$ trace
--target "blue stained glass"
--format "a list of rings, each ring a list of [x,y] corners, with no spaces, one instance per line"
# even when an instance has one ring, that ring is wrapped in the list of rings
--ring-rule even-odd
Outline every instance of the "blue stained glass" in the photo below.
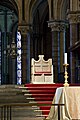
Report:
[[[17,58],[17,62],[20,63],[21,62],[21,58],[20,54]]]
[[[22,75],[21,68],[21,36],[20,32],[17,32],[17,55],[18,53],[17,60],[17,84],[21,84],[21,79]]]
[[[17,41],[20,40],[21,42],[21,36],[20,32],[17,32]]]
[[[17,48],[21,48],[21,41],[18,41],[17,44]]]
[[[17,70],[17,73],[18,77],[22,78],[21,77],[21,70]]]
[[[17,84],[21,84],[21,78],[17,78]]]
[[[21,62],[19,63],[17,63],[18,70],[19,69],[21,69]]]
[[[18,55],[21,55],[21,49],[18,49],[17,51]]]

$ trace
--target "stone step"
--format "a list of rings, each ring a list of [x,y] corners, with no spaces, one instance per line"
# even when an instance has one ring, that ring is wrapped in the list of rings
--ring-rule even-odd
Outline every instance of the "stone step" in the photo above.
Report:
[[[0,107],[3,103],[4,104],[15,104],[20,103],[19,106],[17,105],[18,106],[14,105],[12,106],[11,109],[12,120],[44,120],[44,119],[43,115],[42,117],[37,117],[37,115],[41,116],[42,114],[42,112],[40,111],[34,111],[34,108],[39,109],[37,106],[33,107],[31,105],[29,106],[23,106],[20,104],[26,103],[28,104],[30,100],[29,97],[31,96],[28,91],[27,89],[22,89],[23,86],[13,85],[1,85],[0,88]],[[5,111],[6,110],[5,114],[7,115],[7,110],[11,110],[10,109],[6,107]],[[0,119],[2,119],[1,116],[1,112],[0,115]],[[0,109],[0,111],[2,111],[1,106]],[[8,114],[8,117],[10,117],[10,114]],[[28,94],[25,96],[24,93]],[[33,99],[32,99],[33,101],[35,100]],[[4,110],[3,113],[4,115]]]
[[[28,102],[28,101],[24,95],[23,94],[21,88],[20,90],[18,85],[1,85],[0,88],[0,104],[5,103],[19,103],[23,102],[21,103],[27,102]],[[14,99],[13,100],[13,98],[14,98]]]
[[[13,96],[15,97],[11,96],[1,96],[0,99],[0,103],[25,103],[23,102],[28,103],[30,101],[28,100],[23,96]]]
[[[40,111],[39,112],[37,112],[37,115],[36,112],[33,110],[32,107],[26,107],[26,106],[21,107],[21,106],[18,106],[18,107],[13,107],[11,108],[11,116],[12,116],[11,118],[12,118],[12,120],[43,120],[43,117],[40,118],[40,117],[36,117],[38,115],[41,116],[42,113]],[[8,112],[8,119],[10,117]],[[7,115],[7,112],[4,113]],[[0,108],[0,111],[1,111],[1,108]],[[8,111],[9,111],[9,108]],[[1,116],[0,116],[1,119]],[[2,115],[0,114],[0,115]]]
[[[12,120],[44,120],[44,117],[13,117]]]

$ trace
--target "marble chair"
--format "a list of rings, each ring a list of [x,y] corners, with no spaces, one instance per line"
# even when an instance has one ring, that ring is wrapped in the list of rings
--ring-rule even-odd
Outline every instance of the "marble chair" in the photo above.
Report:
[[[46,62],[44,59],[44,55],[39,55],[39,60],[37,61],[33,58],[32,57],[31,64],[31,83],[35,84],[39,84],[37,83],[41,84],[45,83],[50,84],[54,83],[53,80],[53,70],[52,59],[48,59]]]

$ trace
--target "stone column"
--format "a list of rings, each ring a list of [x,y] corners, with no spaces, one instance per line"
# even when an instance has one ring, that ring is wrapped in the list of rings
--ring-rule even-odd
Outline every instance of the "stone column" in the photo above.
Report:
[[[71,11],[68,15],[68,18],[70,26],[70,73],[71,83],[75,83],[76,80],[74,79],[76,79],[75,76],[76,73],[75,72],[76,62],[75,53],[72,49],[74,45],[75,46],[76,45],[78,41],[77,34],[77,23],[80,23],[80,13],[72,12]]]
[[[31,63],[30,59],[31,61],[30,57],[31,59],[30,54],[30,41],[31,37],[30,39],[31,36],[29,31],[27,31],[27,81],[25,82],[30,83],[31,82],[30,79],[31,73],[30,75],[31,71],[30,73],[31,69],[31,64],[29,63]]]
[[[58,79],[58,82],[63,82],[63,72],[64,74],[63,65],[63,54],[65,51],[65,22],[63,21],[49,21],[48,24],[49,27],[51,27],[52,35],[52,57],[53,63],[54,69],[53,67],[54,73],[54,79],[56,83]]]
[[[9,80],[10,84],[16,84],[16,71],[15,73],[16,69],[16,60],[17,56],[16,49],[16,45],[14,36],[13,36],[10,46],[9,51],[10,49],[9,58],[10,56],[9,61],[9,66],[11,71],[10,72],[10,82]],[[11,62],[11,66],[10,64]]]
[[[17,80],[16,82],[16,72],[15,74],[16,68],[16,59],[12,59],[12,75],[11,84],[16,84]]]
[[[27,58],[27,49],[28,39],[27,34],[28,30],[28,26],[25,24],[19,24],[18,27],[18,29],[21,33],[21,37],[22,51],[22,84],[28,83],[27,82],[27,77],[30,75],[27,76],[28,65]],[[28,57],[29,57],[29,56],[28,55]]]

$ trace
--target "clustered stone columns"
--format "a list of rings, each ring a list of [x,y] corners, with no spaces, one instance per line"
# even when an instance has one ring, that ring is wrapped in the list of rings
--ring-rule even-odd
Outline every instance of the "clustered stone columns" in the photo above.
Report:
[[[80,23],[80,12],[71,12],[69,13],[68,14],[68,18],[70,26],[70,47],[71,48],[76,45],[76,44],[78,40],[77,35],[78,37],[77,32],[78,32],[77,29],[77,24]],[[74,51],[73,51],[70,49],[70,71],[71,83],[75,83],[75,76],[76,72],[75,74],[75,69],[76,65],[75,67],[76,60],[75,62],[76,58],[75,60],[75,55]]]
[[[27,38],[28,26],[25,24],[19,24],[18,27],[18,29],[21,33],[21,38],[22,52],[22,57],[21,55],[22,59],[22,84],[28,83],[27,82],[27,78],[29,75],[27,77],[27,72],[28,68],[26,67],[28,67],[27,56]]]
[[[54,69],[53,67],[54,72],[53,70],[54,74],[54,82],[63,82],[63,78],[64,74],[63,71],[64,73],[63,66],[63,54],[65,51],[65,31],[66,25],[64,21],[49,21],[48,23],[48,27],[50,27],[52,32],[52,57]],[[57,81],[58,80],[60,81]]]

